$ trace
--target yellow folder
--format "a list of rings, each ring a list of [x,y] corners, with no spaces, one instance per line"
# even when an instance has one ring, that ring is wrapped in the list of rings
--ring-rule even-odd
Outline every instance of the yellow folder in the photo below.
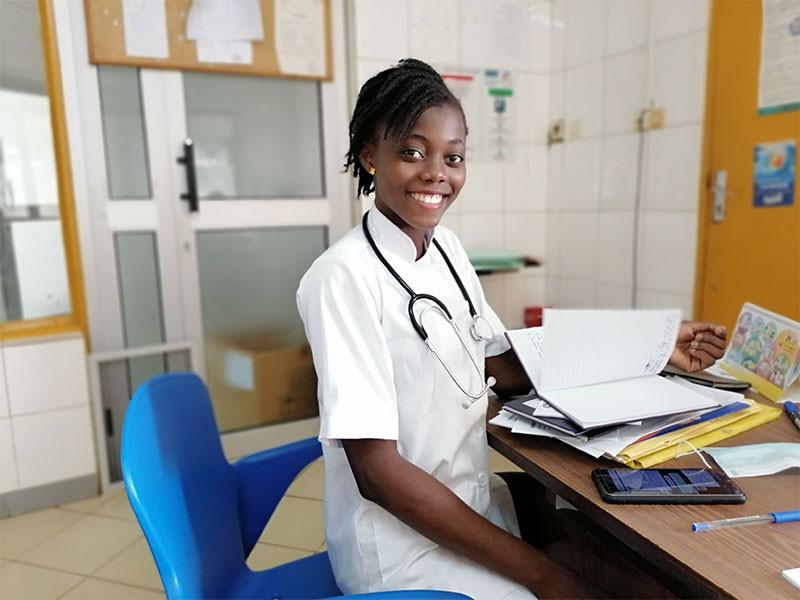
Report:
[[[749,407],[735,413],[673,431],[669,433],[632,444],[621,451],[615,458],[632,468],[648,468],[674,458],[693,449],[710,445],[778,418],[782,412],[779,408],[767,406],[745,399]]]

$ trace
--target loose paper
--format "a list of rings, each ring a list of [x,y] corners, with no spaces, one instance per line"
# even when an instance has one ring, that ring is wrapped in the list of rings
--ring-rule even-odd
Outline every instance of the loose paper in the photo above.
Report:
[[[128,56],[155,58],[168,58],[169,54],[165,4],[165,0],[122,0],[123,16],[123,27],[125,43],[125,51]]]
[[[796,0],[763,0],[762,44],[759,89],[759,114],[765,114],[795,110],[800,110],[800,3]]]
[[[206,42],[215,41],[242,41],[251,40],[259,41],[264,39],[262,14],[259,0],[194,0],[187,16],[187,39]]]
[[[326,43],[324,24],[324,8],[322,0],[275,0],[274,5],[277,59],[282,73],[315,76],[324,76],[326,67],[325,54]]]

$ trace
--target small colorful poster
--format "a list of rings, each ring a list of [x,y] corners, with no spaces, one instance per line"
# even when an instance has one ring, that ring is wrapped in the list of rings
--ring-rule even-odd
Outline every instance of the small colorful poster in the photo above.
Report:
[[[786,141],[756,145],[754,152],[754,190],[753,203],[755,207],[767,207],[790,206],[794,204],[796,168],[796,140]]]
[[[740,313],[729,345],[720,365],[722,369],[742,380],[747,381],[758,391],[771,400],[778,400],[783,393],[800,374],[800,323],[777,314],[750,303],[745,303]]]

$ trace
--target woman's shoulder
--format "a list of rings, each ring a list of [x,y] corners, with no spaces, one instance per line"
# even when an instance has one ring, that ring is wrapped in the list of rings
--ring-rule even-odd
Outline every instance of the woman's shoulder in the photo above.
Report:
[[[300,291],[312,285],[316,287],[331,287],[361,285],[368,279],[365,267],[370,263],[366,260],[369,248],[359,228],[354,228],[333,244],[318,257],[314,261],[301,280]]]

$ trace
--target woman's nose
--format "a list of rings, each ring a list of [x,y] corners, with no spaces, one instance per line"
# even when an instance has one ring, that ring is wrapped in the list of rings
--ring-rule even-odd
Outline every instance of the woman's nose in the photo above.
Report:
[[[431,166],[424,171],[421,175],[422,179],[426,181],[435,182],[440,182],[445,180],[446,176],[443,169],[436,166]]]

